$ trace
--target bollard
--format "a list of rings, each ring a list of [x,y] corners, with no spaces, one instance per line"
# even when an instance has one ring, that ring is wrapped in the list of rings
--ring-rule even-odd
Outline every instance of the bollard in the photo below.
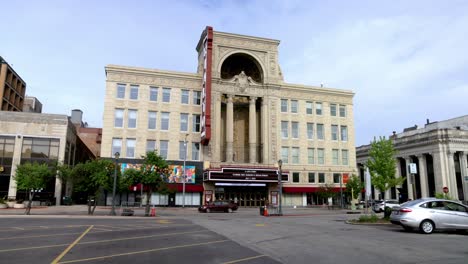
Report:
[[[152,207],[151,210],[150,216],[153,217],[157,216],[156,215],[156,211],[155,207]]]
[[[264,216],[268,216],[268,211],[266,205],[264,211]]]

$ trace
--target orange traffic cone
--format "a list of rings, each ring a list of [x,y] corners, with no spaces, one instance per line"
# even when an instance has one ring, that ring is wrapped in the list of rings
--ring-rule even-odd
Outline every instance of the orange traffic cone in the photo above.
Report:
[[[266,206],[265,205],[264,212],[264,216],[269,216],[268,211]]]
[[[151,207],[151,211],[150,216],[155,217],[156,215],[156,210],[154,206],[152,209]]]

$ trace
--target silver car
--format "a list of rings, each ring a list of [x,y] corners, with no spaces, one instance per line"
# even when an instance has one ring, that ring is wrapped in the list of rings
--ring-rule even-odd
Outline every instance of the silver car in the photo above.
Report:
[[[390,218],[391,223],[402,226],[405,230],[409,231],[415,229],[419,229],[420,233],[429,234],[437,229],[468,230],[468,207],[456,202],[449,200],[433,198],[424,198],[419,200],[410,201],[393,208]]]

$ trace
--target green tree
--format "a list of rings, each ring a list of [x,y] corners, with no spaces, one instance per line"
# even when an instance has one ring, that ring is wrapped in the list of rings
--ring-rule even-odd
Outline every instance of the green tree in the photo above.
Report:
[[[364,187],[364,185],[363,183],[358,176],[354,175],[352,175],[348,180],[347,184],[346,182],[346,186],[345,193],[346,193],[354,199],[356,199],[360,196],[359,195]],[[353,202],[352,202],[353,204],[355,203]]]
[[[396,177],[396,158],[395,160],[396,151],[391,140],[384,137],[380,137],[379,140],[374,139],[371,143],[371,147],[369,151],[369,155],[370,157],[366,164],[369,169],[371,176],[372,183],[376,189],[378,189],[383,195],[383,199],[386,200],[385,192],[389,189],[398,185],[402,185],[406,178],[404,177]]]
[[[146,156],[142,156],[143,162],[142,166],[138,169],[129,169],[125,171],[124,176],[122,181],[131,184],[135,184],[139,183],[143,184],[146,195],[147,202],[146,200],[145,216],[149,216],[150,212],[150,208],[151,196],[154,191],[163,192],[167,191],[167,188],[165,178],[169,173],[169,169],[166,160],[162,157],[155,151],[151,152],[147,152]]]
[[[317,192],[318,197],[323,200],[328,200],[328,198],[332,198],[337,196],[337,194],[334,190],[334,186],[331,184],[324,184],[320,186],[319,185]]]
[[[40,164],[36,162],[32,163],[28,162],[24,164],[18,165],[14,179],[16,180],[18,189],[27,191],[29,194],[29,198],[27,206],[25,212],[26,215],[29,215],[31,210],[31,204],[37,190],[44,189],[46,188],[48,182],[53,178],[54,174],[51,168],[49,168],[47,164]]]

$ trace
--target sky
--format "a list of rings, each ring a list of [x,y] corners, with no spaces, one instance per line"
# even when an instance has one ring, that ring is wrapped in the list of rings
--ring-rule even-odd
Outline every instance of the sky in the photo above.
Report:
[[[329,87],[354,91],[355,146],[369,144],[375,137],[392,135],[392,131],[401,132],[404,128],[416,125],[423,126],[427,120],[440,121],[468,114],[468,1],[458,0],[325,1],[312,0],[218,1],[214,0],[144,1],[75,1],[71,0],[49,1],[18,0],[1,3],[2,23],[0,38],[0,54],[27,83],[27,95],[36,97],[43,103],[43,113],[70,114],[72,109],[82,109],[84,121],[91,127],[102,127],[105,85],[105,65],[114,64],[195,73],[197,65],[197,55],[195,49],[203,29],[208,25],[219,31],[281,40],[279,48],[279,62],[286,83]]]

